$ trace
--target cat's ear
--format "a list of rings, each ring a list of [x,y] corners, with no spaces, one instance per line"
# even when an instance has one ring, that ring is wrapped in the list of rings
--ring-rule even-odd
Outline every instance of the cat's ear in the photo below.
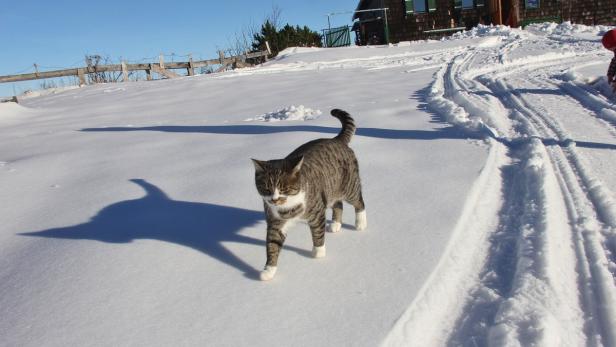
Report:
[[[255,171],[258,173],[260,172],[264,172],[266,168],[267,164],[267,162],[261,161],[255,159],[251,159],[255,167]]]
[[[293,158],[290,162],[292,168],[291,173],[293,174],[297,174],[300,170],[303,163],[304,157],[302,156],[298,156],[300,157]]]

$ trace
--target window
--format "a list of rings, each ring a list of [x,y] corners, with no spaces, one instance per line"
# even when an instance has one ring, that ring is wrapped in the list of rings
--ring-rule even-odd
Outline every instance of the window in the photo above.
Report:
[[[406,13],[412,13],[414,12],[413,1],[414,0],[407,0],[405,1]]]
[[[428,10],[431,12],[436,11],[437,7],[436,9],[436,0],[428,0]]]
[[[465,9],[472,9],[474,6],[474,1],[472,0],[462,0],[462,8]]]
[[[534,9],[539,8],[540,2],[540,0],[525,0],[525,8],[528,9]]]
[[[484,7],[485,5],[485,0],[454,0],[454,5],[455,9],[472,9],[476,6],[477,7]],[[528,1],[533,1],[531,0],[525,0]]]
[[[432,12],[437,9],[436,4],[436,0],[405,0],[406,13],[424,13],[429,11]]]
[[[427,12],[426,0],[415,0],[414,3],[414,12],[419,13]]]

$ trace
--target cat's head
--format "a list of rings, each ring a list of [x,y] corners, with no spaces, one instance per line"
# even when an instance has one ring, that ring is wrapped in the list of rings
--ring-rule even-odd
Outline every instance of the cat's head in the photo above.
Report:
[[[255,181],[257,190],[264,200],[266,202],[272,205],[283,205],[289,199],[301,193],[301,169],[303,162],[303,156],[279,160],[261,161],[252,159],[255,169]]]

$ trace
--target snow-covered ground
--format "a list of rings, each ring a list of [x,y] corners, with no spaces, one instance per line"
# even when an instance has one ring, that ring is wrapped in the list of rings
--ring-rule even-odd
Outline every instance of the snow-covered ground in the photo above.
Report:
[[[611,54],[600,46],[600,34],[609,28],[566,24],[536,24],[525,30],[484,26],[446,40],[405,43],[390,47],[353,47],[337,49],[290,48],[264,66],[211,75],[160,81],[97,85],[24,99],[20,105],[0,103],[0,346],[156,345],[259,346],[505,346],[616,346],[616,102],[604,77]],[[331,108],[344,108],[354,117],[359,128],[351,143],[359,160],[369,223],[366,232],[354,231],[352,208],[345,208],[343,232],[326,235],[327,258],[311,259],[311,239],[306,225],[298,224],[289,231],[275,280],[265,283],[257,279],[265,260],[265,224],[250,159],[280,159],[301,144],[315,138],[335,136],[341,124],[328,114]]]

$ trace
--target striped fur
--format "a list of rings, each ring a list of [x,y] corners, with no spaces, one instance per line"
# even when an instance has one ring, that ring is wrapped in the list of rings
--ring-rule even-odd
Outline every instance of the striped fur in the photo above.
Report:
[[[349,144],[352,137],[355,133],[356,127],[353,120],[347,112],[339,109],[331,109],[331,115],[339,119],[342,124],[342,128],[341,131],[335,138],[339,139],[345,143],[345,144]]]
[[[355,209],[356,215],[361,215],[363,219],[355,222],[359,228],[366,228],[365,207],[362,195],[358,164],[355,154],[348,145],[356,129],[354,122],[347,112],[336,109],[330,113],[342,122],[342,129],[336,137],[329,139],[317,139],[300,146],[283,159],[266,161],[253,160],[255,167],[255,179],[257,190],[263,199],[267,223],[266,252],[267,256],[266,267],[277,267],[278,257],[286,236],[285,225],[292,220],[299,219],[307,221],[312,235],[313,247],[320,250],[317,255],[325,255],[324,242],[326,226],[326,209],[333,208],[333,222],[341,225],[343,201],[350,203]],[[304,196],[303,203],[294,197]]]

